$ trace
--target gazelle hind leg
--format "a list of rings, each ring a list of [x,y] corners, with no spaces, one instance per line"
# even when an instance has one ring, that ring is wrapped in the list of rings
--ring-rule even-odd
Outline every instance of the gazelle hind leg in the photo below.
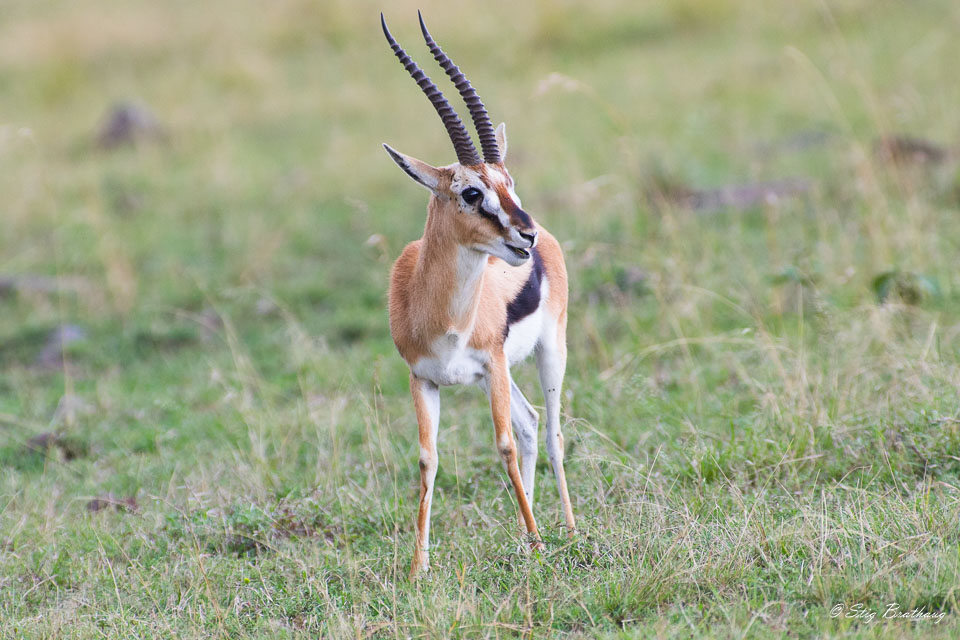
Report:
[[[420,450],[419,463],[421,484],[419,505],[416,526],[416,539],[410,576],[415,577],[419,572],[429,570],[429,534],[434,484],[438,466],[437,439],[439,416],[439,388],[431,382],[416,378],[411,372],[410,379],[411,393],[413,397],[418,425]]]
[[[546,446],[549,460],[553,469],[569,536],[573,536],[575,529],[575,521],[568,492],[563,464],[564,454],[564,443],[560,425],[560,403],[562,386],[566,363],[565,317],[553,332],[550,326],[542,338],[536,353],[538,370],[546,406]]]
[[[518,451],[520,455],[520,470],[523,486],[528,501],[532,506],[534,495],[534,485],[537,456],[538,425],[539,417],[536,411],[529,403],[515,383],[511,380],[511,420],[517,440]]]

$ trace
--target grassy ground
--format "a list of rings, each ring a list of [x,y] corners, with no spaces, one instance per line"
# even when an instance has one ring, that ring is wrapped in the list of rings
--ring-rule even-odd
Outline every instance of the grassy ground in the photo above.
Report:
[[[0,50],[0,638],[386,637],[957,637],[960,633],[960,185],[956,161],[960,6],[953,2],[741,3],[700,0],[665,3],[492,2],[468,13],[437,2],[421,2],[435,36],[470,74],[497,120],[508,121],[511,168],[526,207],[563,242],[571,275],[570,352],[565,408],[568,480],[581,529],[572,544],[562,535],[556,492],[542,455],[535,507],[548,543],[545,552],[525,555],[482,394],[474,389],[444,391],[431,576],[407,582],[418,481],[416,432],[405,368],[388,335],[384,295],[390,261],[423,229],[425,197],[383,154],[381,141],[438,164],[454,159],[436,116],[383,43],[376,4],[343,1],[81,2],[5,2]],[[95,131],[110,103],[131,98],[152,110],[166,136],[106,152],[94,145]],[[890,162],[874,150],[874,140],[901,133],[946,146],[946,158]],[[437,77],[418,35],[414,3],[393,2],[386,11],[395,35]],[[746,203],[698,190],[786,179],[803,191]],[[943,617],[916,622],[881,619],[889,603]],[[531,365],[516,374],[531,401],[540,399]],[[66,325],[63,350],[50,337]]]

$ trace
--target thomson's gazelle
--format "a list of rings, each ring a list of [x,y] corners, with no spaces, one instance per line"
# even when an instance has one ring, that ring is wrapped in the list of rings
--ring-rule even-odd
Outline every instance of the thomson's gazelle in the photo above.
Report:
[[[438,463],[439,386],[476,383],[488,393],[495,430],[496,445],[514,489],[521,516],[534,547],[542,546],[532,510],[538,434],[538,414],[511,379],[510,366],[535,352],[546,407],[547,451],[555,475],[568,531],[572,536],[575,524],[563,469],[563,439],[560,427],[560,399],[566,359],[567,275],[559,243],[524,211],[503,161],[507,148],[504,123],[495,130],[474,88],[428,33],[421,16],[420,25],[429,49],[463,96],[477,130],[483,155],[482,162],[464,125],[440,91],[392,37],[381,14],[383,30],[391,48],[437,110],[456,151],[458,162],[438,168],[383,145],[391,157],[408,176],[431,192],[423,237],[407,246],[392,268],[389,296],[390,329],[397,348],[410,367],[410,384],[419,428],[421,489],[411,576],[428,569],[430,515]]]

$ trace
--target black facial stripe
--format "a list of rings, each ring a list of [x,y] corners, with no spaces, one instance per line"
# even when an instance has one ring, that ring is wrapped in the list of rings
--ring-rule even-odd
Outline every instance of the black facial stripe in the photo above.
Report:
[[[532,249],[533,266],[529,276],[523,287],[514,299],[507,305],[507,324],[504,330],[504,340],[508,334],[511,326],[534,312],[539,306],[541,299],[541,290],[544,272],[544,266],[538,248]]]
[[[533,227],[533,222],[530,216],[525,211],[518,207],[516,207],[510,214],[511,218],[514,219],[515,225],[518,220],[521,225],[528,229]]]
[[[533,222],[530,216],[521,208],[516,203],[510,195],[505,189],[499,188],[497,192],[502,209],[507,215],[513,225],[529,229],[533,227]]]
[[[481,203],[478,207],[478,211],[480,215],[492,221],[500,231],[505,228],[500,221],[499,217],[495,214],[488,212]]]

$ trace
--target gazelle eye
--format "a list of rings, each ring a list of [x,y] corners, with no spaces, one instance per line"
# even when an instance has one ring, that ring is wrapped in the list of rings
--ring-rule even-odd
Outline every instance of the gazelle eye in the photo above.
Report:
[[[474,205],[481,199],[482,195],[481,191],[477,189],[472,187],[468,187],[461,192],[461,195],[466,203],[470,205]]]

